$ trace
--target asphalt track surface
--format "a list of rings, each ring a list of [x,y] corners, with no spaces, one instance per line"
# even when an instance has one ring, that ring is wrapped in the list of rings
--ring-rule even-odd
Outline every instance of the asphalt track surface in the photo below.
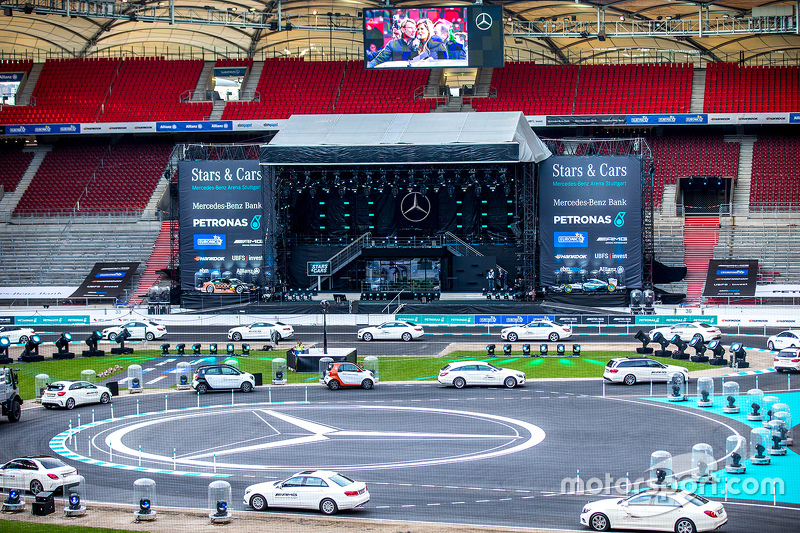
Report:
[[[256,482],[281,479],[301,469],[332,467],[368,484],[372,499],[365,508],[344,513],[347,517],[494,526],[533,527],[582,530],[577,518],[584,503],[607,496],[569,493],[561,482],[574,477],[620,480],[645,476],[653,450],[668,450],[675,455],[689,453],[693,444],[704,441],[721,451],[733,430],[748,436],[750,428],[725,418],[647,400],[649,385],[604,387],[599,380],[534,381],[513,390],[498,388],[447,389],[432,383],[379,385],[373,390],[327,390],[323,385],[262,387],[249,394],[218,392],[199,397],[191,391],[114,397],[114,421],[98,423],[111,418],[111,406],[90,405],[63,412],[27,408],[19,425],[1,424],[3,431],[26,435],[24,439],[3,438],[7,457],[60,452],[87,479],[87,500],[133,504],[133,481],[146,476],[157,482],[155,506],[205,508],[208,484],[218,477],[232,484],[234,510],[247,510],[241,499],[246,486]],[[795,531],[800,512],[798,506],[739,500],[726,503],[729,519],[722,532]],[[760,388],[769,391],[785,388],[786,376],[758,375]],[[756,375],[738,378],[742,391],[755,386]],[[93,415],[97,424],[67,438],[68,428],[89,425]]]

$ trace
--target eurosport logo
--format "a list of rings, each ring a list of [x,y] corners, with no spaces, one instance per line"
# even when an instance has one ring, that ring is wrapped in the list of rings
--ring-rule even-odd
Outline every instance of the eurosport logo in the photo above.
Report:
[[[554,232],[554,247],[588,247],[588,232]]]
[[[217,249],[222,250],[226,249],[226,234],[194,234],[194,249],[200,250],[211,249]]]

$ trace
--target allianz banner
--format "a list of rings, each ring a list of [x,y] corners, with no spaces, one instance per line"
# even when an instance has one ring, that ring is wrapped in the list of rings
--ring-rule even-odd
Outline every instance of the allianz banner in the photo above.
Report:
[[[554,285],[562,272],[585,272],[585,277],[614,278],[618,287],[640,288],[642,284],[642,201],[641,160],[632,156],[554,156],[539,164],[538,188],[540,239],[540,279],[544,286]]]
[[[271,208],[271,201],[264,195],[260,165],[257,160],[224,160],[220,161],[184,161],[178,163],[180,219],[180,277],[182,290],[199,290],[204,282],[219,278],[237,278],[249,283],[263,286],[264,250],[264,230],[262,222],[265,207]]]

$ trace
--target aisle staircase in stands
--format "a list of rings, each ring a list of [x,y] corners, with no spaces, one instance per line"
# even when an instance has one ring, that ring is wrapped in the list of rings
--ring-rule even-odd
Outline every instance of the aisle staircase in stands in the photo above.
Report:
[[[713,259],[714,253],[714,247],[717,243],[719,234],[720,222],[718,216],[686,216],[684,226],[685,261],[687,272],[685,280],[688,284],[687,289],[686,302],[691,305],[700,303],[708,269],[709,260]]]
[[[139,283],[129,303],[132,305],[140,305],[151,287],[161,281],[164,276],[163,272],[158,271],[165,269],[169,266],[171,259],[178,253],[179,241],[171,242],[171,235],[177,235],[177,221],[163,221],[161,230],[153,246],[153,251],[146,264],[145,269],[140,278]]]

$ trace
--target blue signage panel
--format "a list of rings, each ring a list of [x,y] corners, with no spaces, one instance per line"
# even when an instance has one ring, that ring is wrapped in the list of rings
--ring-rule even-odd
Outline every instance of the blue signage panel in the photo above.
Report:
[[[77,134],[81,133],[80,124],[30,124],[26,125],[15,125],[5,126],[5,135],[30,135],[34,134],[38,135],[57,134]]]
[[[475,324],[488,326],[495,325],[506,325],[510,326],[515,325],[523,325],[538,319],[554,319],[554,315],[497,315],[491,314],[489,315],[475,315]]]
[[[795,124],[800,124],[800,113],[790,113],[789,116],[789,122]]]
[[[0,72],[0,82],[20,82],[24,76],[24,72]]]
[[[628,115],[626,121],[628,125],[699,125],[708,124],[708,114],[698,113],[696,114],[679,114],[637,115]]]
[[[233,126],[232,121],[178,121],[174,122],[156,122],[156,132],[185,132],[208,131],[233,131]]]

